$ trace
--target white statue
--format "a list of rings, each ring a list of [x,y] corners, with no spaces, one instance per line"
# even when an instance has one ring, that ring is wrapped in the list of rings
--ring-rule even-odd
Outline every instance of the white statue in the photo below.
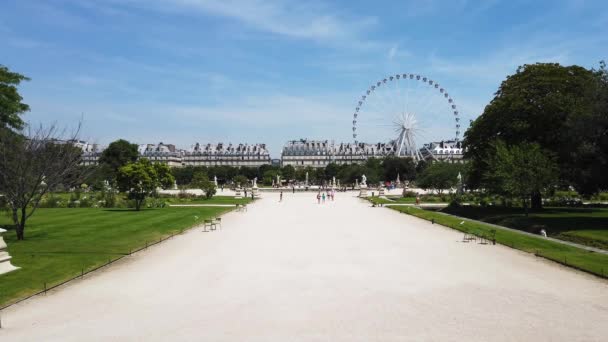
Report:
[[[257,186],[257,178],[256,176],[253,180],[253,187],[256,188]]]
[[[334,175],[332,182],[332,185],[335,186],[336,184],[336,179]]]
[[[7,246],[3,239],[2,234],[6,232],[6,230],[2,228],[0,228],[0,274],[8,273],[9,272],[15,270],[19,268],[12,265],[10,261],[12,257],[9,254],[7,250]]]
[[[308,172],[306,172],[305,179],[305,185],[308,186],[308,182],[309,176]]]
[[[214,182],[216,189],[218,186],[217,176],[214,176]]]
[[[367,178],[364,174],[363,174],[361,178],[362,178],[361,185],[362,186],[367,186],[366,182]]]

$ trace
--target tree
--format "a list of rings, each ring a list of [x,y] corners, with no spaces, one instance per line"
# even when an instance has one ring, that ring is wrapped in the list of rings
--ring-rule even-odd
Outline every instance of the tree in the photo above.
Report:
[[[174,179],[167,165],[158,163],[152,164],[147,158],[142,158],[136,162],[132,162],[119,168],[117,175],[117,181],[119,189],[128,193],[128,198],[135,201],[135,208],[138,212],[146,198],[154,193],[158,187],[167,188],[171,187],[174,182]]]
[[[202,190],[206,198],[209,199],[214,196],[216,192],[216,188],[214,182],[210,181],[206,173],[200,172],[196,172],[193,176],[190,184],[192,188],[198,189]]]
[[[560,172],[560,179],[567,183],[572,184],[580,191],[589,192],[597,191],[608,184],[608,177],[594,178],[599,172],[603,174],[608,161],[607,150],[602,148],[606,143],[608,128],[606,108],[606,94],[608,79],[603,63],[599,71],[588,70],[579,66],[562,66],[558,64],[539,64],[519,66],[516,74],[508,77],[502,83],[491,102],[485,109],[482,115],[475,120],[465,134],[464,144],[466,149],[465,156],[471,160],[471,174],[470,185],[482,188],[491,187],[484,176],[489,169],[487,156],[493,151],[492,142],[499,138],[509,146],[521,143],[537,143],[541,148],[554,153]],[[532,198],[532,207],[539,209],[542,205],[540,193],[533,193]],[[603,185],[599,180],[605,180]]]
[[[382,160],[382,164],[384,180],[389,181],[397,179],[398,174],[401,180],[413,180],[416,176],[416,166],[414,162],[411,158],[387,157]]]
[[[30,110],[28,105],[22,102],[23,99],[19,93],[17,87],[23,81],[30,81],[27,77],[18,73],[12,72],[6,67],[0,64],[0,128],[10,128],[19,130],[23,128],[24,123],[20,116],[22,114]]]
[[[79,167],[82,151],[71,142],[76,141],[77,132],[68,139],[64,139],[64,132],[58,130],[55,126],[45,127],[41,126],[35,130],[30,127],[25,131],[15,132],[5,128],[0,128],[0,190],[5,196],[9,204],[18,240],[25,240],[26,221],[34,214],[43,196],[61,184],[72,184],[77,183],[74,178],[83,176]]]
[[[424,189],[430,189],[435,190],[440,194],[446,189],[454,188],[457,184],[458,180],[458,173],[465,173],[465,168],[462,164],[442,162],[433,162],[425,168],[421,174],[418,177],[416,181],[416,185]]]
[[[233,180],[237,187],[247,187],[249,181],[246,176],[240,175],[236,175]]]
[[[135,162],[139,158],[138,147],[136,144],[132,144],[125,140],[121,139],[111,143],[102,153],[99,159],[99,166],[105,169],[107,176],[110,180],[114,180],[116,177],[119,169],[127,164]]]
[[[287,165],[283,167],[282,168],[281,173],[283,178],[288,181],[293,180],[296,178],[296,173],[295,168],[291,165]]]
[[[537,193],[541,194],[557,183],[558,175],[558,170],[553,153],[541,149],[538,144],[523,143],[518,145],[508,146],[503,142],[499,140],[493,144],[494,152],[488,159],[489,168],[484,176],[489,184],[493,185],[490,191],[506,196],[519,198],[522,200],[526,216],[528,215],[528,200],[533,194]]]

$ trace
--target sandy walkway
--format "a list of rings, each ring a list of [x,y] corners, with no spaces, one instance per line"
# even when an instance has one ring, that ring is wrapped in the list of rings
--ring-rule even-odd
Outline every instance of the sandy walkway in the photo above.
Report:
[[[211,233],[192,231],[113,266],[108,271],[99,273],[53,293],[10,308],[2,315],[6,329],[0,330],[0,341],[181,340],[212,341],[430,341],[515,341],[605,341],[608,336],[608,283],[504,247],[461,243],[461,234],[387,209],[371,208],[351,195],[339,194],[336,202],[318,206],[313,194],[285,194],[284,203],[277,203],[278,195],[268,193],[245,213],[231,213],[226,216],[223,231]]]

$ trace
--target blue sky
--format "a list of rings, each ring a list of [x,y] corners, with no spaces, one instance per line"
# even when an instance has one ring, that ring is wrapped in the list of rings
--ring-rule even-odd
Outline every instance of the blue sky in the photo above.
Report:
[[[121,137],[139,143],[166,142],[186,148],[195,142],[267,142],[276,158],[286,140],[296,138],[322,138],[351,141],[352,114],[358,100],[370,84],[390,74],[410,72],[429,76],[442,84],[458,104],[464,125],[481,113],[502,80],[522,64],[540,61],[596,67],[608,53],[608,12],[601,1],[571,0],[537,1],[460,0],[382,1],[214,0],[3,0],[0,4],[1,63],[32,78],[21,90],[32,109],[26,116],[26,121],[72,125],[84,117],[83,138],[104,144]],[[445,121],[431,122],[430,139],[452,138],[452,123],[447,116]]]

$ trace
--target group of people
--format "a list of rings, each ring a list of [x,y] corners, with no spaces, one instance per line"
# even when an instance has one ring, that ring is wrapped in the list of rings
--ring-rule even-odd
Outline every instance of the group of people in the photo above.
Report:
[[[325,192],[318,192],[317,197],[318,204],[325,203],[326,199],[329,200],[334,201],[335,197],[335,190],[332,189],[332,190]]]

